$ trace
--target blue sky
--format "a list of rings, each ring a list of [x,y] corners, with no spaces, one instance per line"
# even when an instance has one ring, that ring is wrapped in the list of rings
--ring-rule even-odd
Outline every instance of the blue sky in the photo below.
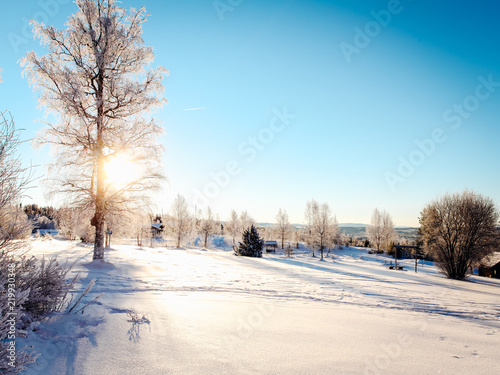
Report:
[[[293,222],[302,222],[306,201],[312,199],[329,203],[339,222],[369,222],[373,208],[387,209],[398,225],[417,225],[419,213],[425,204],[439,195],[469,188],[490,197],[500,205],[499,149],[500,89],[500,25],[497,21],[500,5],[490,1],[356,1],[244,1],[123,0],[124,7],[145,5],[151,15],[144,27],[144,41],[155,48],[156,63],[164,66],[171,72],[164,82],[168,105],[155,115],[164,125],[165,165],[169,181],[158,201],[158,209],[166,211],[177,193],[183,194],[192,205],[207,203],[225,220],[232,209],[247,210],[258,221],[273,221],[279,208],[287,209]],[[17,62],[29,50],[43,51],[27,32],[24,20],[38,18],[61,29],[67,17],[75,11],[75,5],[69,0],[6,2],[0,26],[0,65],[4,82],[0,86],[0,110],[10,110],[28,139],[44,126],[38,120],[44,117]],[[21,150],[24,161],[39,164],[37,175],[42,176],[49,157],[48,148],[35,152],[26,143]],[[41,186],[29,191],[34,202],[58,204],[44,200]]]

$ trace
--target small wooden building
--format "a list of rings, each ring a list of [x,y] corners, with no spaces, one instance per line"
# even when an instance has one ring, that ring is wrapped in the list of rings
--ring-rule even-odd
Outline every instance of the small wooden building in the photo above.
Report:
[[[152,236],[154,237],[158,237],[162,235],[164,227],[162,223],[158,223],[154,222],[156,223],[151,223],[151,228]]]
[[[495,252],[482,260],[478,270],[479,277],[480,276],[495,278],[500,278],[500,252]]]
[[[276,248],[277,250],[278,245],[277,241],[265,241],[264,245],[265,247],[266,253],[268,253],[272,252],[276,253]]]

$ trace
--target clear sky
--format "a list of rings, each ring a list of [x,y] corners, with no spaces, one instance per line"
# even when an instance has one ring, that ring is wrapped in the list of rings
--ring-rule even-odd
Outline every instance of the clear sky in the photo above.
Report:
[[[312,199],[329,203],[339,222],[369,222],[373,208],[387,209],[397,225],[417,225],[419,213],[425,204],[439,195],[469,188],[490,197],[500,206],[499,146],[500,121],[500,5],[493,1],[455,1],[405,0],[398,1],[182,0],[122,0],[125,7],[145,5],[150,17],[144,27],[144,41],[155,48],[156,62],[171,71],[164,83],[169,104],[155,115],[164,125],[165,165],[169,181],[158,201],[158,210],[166,211],[177,193],[183,194],[194,207],[208,203],[225,220],[232,209],[247,210],[258,222],[273,222],[279,207],[287,210],[293,222],[303,222],[306,201]],[[26,129],[23,137],[31,139],[42,126],[43,115],[26,80],[22,78],[18,60],[29,50],[43,51],[30,34],[26,21],[35,18],[60,28],[77,7],[70,0],[22,1],[4,3],[0,28],[0,65],[4,82],[0,84],[0,110],[11,110],[18,127]],[[45,164],[49,159],[48,149],[33,151],[28,143],[21,149],[24,162],[38,164],[36,174],[43,177]],[[42,187],[34,187],[25,203],[58,204],[44,200]]]

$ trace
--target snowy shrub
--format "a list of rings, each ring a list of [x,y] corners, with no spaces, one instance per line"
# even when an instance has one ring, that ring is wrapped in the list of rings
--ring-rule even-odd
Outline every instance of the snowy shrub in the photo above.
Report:
[[[72,285],[64,280],[68,270],[60,267],[56,260],[44,261],[38,264],[35,258],[25,256],[29,248],[28,240],[32,229],[26,214],[20,207],[18,203],[31,179],[31,170],[23,168],[19,159],[16,155],[16,149],[20,143],[19,133],[15,128],[12,117],[6,117],[6,113],[0,113],[0,374],[16,374],[23,370],[26,365],[35,361],[36,355],[26,348],[20,349],[15,347],[17,334],[26,334],[31,322],[39,319],[44,315],[61,307],[67,292]],[[47,226],[52,225],[50,218],[43,216],[42,224]]]
[[[86,223],[82,225],[83,226],[79,228],[79,236],[82,242],[87,243],[93,243],[95,240],[95,230],[91,227],[90,221]]]
[[[499,213],[492,199],[465,189],[462,193],[447,194],[428,204],[422,211],[419,219],[421,226],[425,250],[431,254],[435,259],[438,267],[448,278],[462,280],[466,278],[473,265],[498,248],[499,244],[496,226],[499,219]]]
[[[22,168],[22,164],[16,154],[16,150],[20,143],[19,133],[15,128],[12,116],[0,112],[0,374],[16,374],[23,370],[26,364],[33,362],[36,357],[25,349],[16,350],[15,345],[17,324],[23,316],[22,304],[26,301],[29,291],[18,287],[18,281],[16,273],[16,264],[22,253],[27,251],[28,246],[27,239],[32,231],[26,215],[20,208],[18,203],[30,180],[31,176],[30,171]]]
[[[243,242],[240,242],[238,248],[235,248],[235,255],[253,257],[262,257],[262,252],[264,241],[260,237],[257,231],[252,224],[250,228],[245,230],[243,234]]]
[[[395,257],[396,249],[394,243],[392,243],[388,246],[387,253],[387,254],[393,257]],[[400,254],[398,252],[398,258],[400,258]]]
[[[26,348],[13,350],[17,333],[18,323],[24,316],[22,306],[28,297],[29,291],[17,287],[17,276],[15,272],[15,264],[16,262],[14,254],[3,251],[0,254],[0,373],[9,375],[18,373],[24,369],[26,365],[35,361],[36,356],[28,351]]]
[[[36,357],[32,350],[22,349],[12,350],[17,334],[29,331],[32,323],[39,321],[48,314],[54,311],[60,311],[67,306],[66,295],[76,282],[76,276],[70,281],[66,281],[66,277],[71,267],[62,266],[54,259],[37,261],[35,257],[28,257],[19,251],[6,253],[5,251],[0,253],[0,343],[0,374],[16,374],[24,369],[26,365],[35,361]],[[15,364],[11,362],[10,358],[15,358]],[[15,357],[11,355],[15,353]]]
[[[45,315],[54,311],[61,311],[65,306],[67,294],[77,280],[77,275],[70,281],[66,281],[66,277],[72,266],[61,266],[55,258],[47,260],[43,257],[39,265],[34,257],[22,260],[18,273],[20,278],[24,284],[23,289],[29,289],[29,295],[24,305],[25,311],[29,319],[38,320]]]

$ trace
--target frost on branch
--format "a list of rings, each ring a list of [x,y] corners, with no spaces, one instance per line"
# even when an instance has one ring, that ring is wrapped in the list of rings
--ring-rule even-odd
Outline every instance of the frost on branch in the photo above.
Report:
[[[53,163],[49,168],[50,184],[55,194],[62,193],[74,205],[93,210],[92,225],[95,229],[94,259],[103,259],[105,222],[111,216],[126,211],[147,207],[150,203],[150,192],[159,190],[162,177],[161,158],[163,149],[158,139],[164,130],[151,115],[151,111],[159,108],[164,104],[162,79],[167,72],[163,67],[148,67],[154,60],[153,48],[145,45],[142,35],[142,25],[147,19],[145,8],[126,10],[117,6],[118,2],[114,0],[76,0],[78,11],[69,18],[65,29],[61,30],[36,22],[32,23],[35,35],[49,53],[41,56],[31,50],[22,60],[23,73],[38,96],[40,105],[55,116],[56,122],[48,124],[37,140],[38,144],[50,144],[54,155]],[[133,163],[140,173],[125,183],[117,184],[106,175],[106,164],[117,158],[125,158]]]

